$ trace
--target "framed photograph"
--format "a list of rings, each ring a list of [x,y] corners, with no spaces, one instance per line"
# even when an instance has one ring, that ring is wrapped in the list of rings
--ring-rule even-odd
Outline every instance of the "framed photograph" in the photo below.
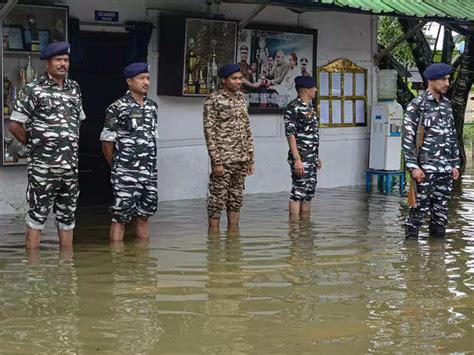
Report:
[[[39,37],[39,41],[40,51],[42,51],[50,42],[50,31],[48,30],[38,30]]]
[[[184,59],[182,83],[182,95],[187,96],[201,96],[206,95],[217,89],[219,82],[217,76],[217,69],[221,66],[228,63],[235,63],[236,55],[237,23],[230,21],[190,18],[186,18],[185,29],[185,42]]]
[[[25,45],[24,34],[22,26],[18,25],[7,25],[3,27],[3,45],[4,50],[15,51],[25,51]]]
[[[289,102],[297,97],[294,80],[297,76],[310,76],[315,77],[317,52],[317,30],[257,25],[253,25],[247,29],[241,30],[238,35],[237,52],[237,61],[241,67],[244,78],[242,90],[248,95],[249,105],[249,112],[256,113],[282,112]]]

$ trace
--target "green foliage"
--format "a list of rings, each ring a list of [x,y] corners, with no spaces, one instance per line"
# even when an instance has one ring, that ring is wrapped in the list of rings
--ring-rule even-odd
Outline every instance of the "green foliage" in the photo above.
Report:
[[[380,16],[378,22],[378,43],[386,47],[392,43],[395,39],[404,34],[404,33],[396,17],[390,17]],[[414,67],[415,63],[410,45],[405,41],[395,48],[392,52],[394,56],[400,63],[406,67]]]
[[[463,128],[463,138],[465,146],[471,148],[472,150],[472,146],[474,139],[474,123],[465,123],[464,127]]]

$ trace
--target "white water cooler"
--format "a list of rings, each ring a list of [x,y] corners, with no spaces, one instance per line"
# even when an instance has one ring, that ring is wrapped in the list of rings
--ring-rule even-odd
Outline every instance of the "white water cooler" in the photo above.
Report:
[[[369,168],[376,170],[400,170],[401,160],[401,134],[403,114],[403,107],[395,101],[380,101],[372,105],[371,110],[371,124],[370,147]]]
[[[378,170],[400,170],[401,166],[401,135],[403,115],[403,110],[400,104],[396,102],[397,90],[397,72],[394,70],[379,70],[377,74],[378,102],[371,106],[371,123],[369,169]]]

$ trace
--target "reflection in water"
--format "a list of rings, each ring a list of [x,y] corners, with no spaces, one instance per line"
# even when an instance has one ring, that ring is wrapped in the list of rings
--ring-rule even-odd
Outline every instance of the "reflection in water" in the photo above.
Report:
[[[79,302],[77,273],[71,260],[69,250],[58,252],[54,250],[45,250],[39,257],[39,252],[29,254],[26,261],[20,254],[15,252],[1,268],[0,289],[0,307],[1,311],[0,342],[2,351],[11,351],[29,353],[58,353],[77,352],[80,348],[77,325],[78,319],[78,306]]]
[[[87,310],[87,314],[83,314],[81,328],[82,332],[81,337],[85,352],[106,351],[123,354],[140,354],[149,353],[158,341],[163,331],[160,326],[160,320],[156,311],[155,302],[158,286],[156,257],[151,256],[147,242],[137,241],[129,243],[112,243],[109,250],[103,246],[89,246],[83,252],[89,256],[76,262],[77,267],[84,271],[79,279],[79,287],[81,294],[81,309]]]
[[[208,243],[207,273],[208,277],[207,287],[208,297],[204,307],[205,318],[202,331],[203,335],[217,340],[202,345],[200,349],[204,354],[221,354],[225,353],[240,354],[246,354],[252,349],[246,342],[243,336],[247,329],[249,316],[242,307],[249,294],[245,286],[244,276],[242,270],[242,252],[239,231],[227,232],[223,238],[210,236]]]
[[[152,229],[157,231],[148,245],[130,241],[109,245],[107,239],[106,209],[90,209],[80,212],[75,250],[59,250],[53,225],[45,229],[46,239],[40,252],[26,254],[23,245],[23,219],[0,216],[0,350],[6,353],[210,354],[377,353],[395,352],[406,353],[466,353],[473,350],[474,228],[474,182],[471,176],[464,176],[462,188],[451,202],[451,220],[448,226],[449,238],[444,242],[423,239],[405,242],[401,226],[406,214],[406,206],[396,195],[386,196],[348,188],[320,190],[314,201],[310,220],[288,222],[287,194],[252,195],[247,197],[239,231],[207,234],[205,200],[162,203],[158,214],[152,221]]]

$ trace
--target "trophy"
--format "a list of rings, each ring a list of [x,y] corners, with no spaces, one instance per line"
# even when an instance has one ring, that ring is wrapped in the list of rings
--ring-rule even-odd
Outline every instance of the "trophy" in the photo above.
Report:
[[[198,57],[195,55],[193,51],[190,51],[187,67],[188,75],[187,85],[189,94],[195,94],[196,92],[196,87],[193,76],[193,73],[196,68],[199,61]]]
[[[18,162],[22,163],[26,161],[27,153],[28,151],[26,146],[20,143],[19,145],[18,143],[17,157],[18,155]]]
[[[28,31],[30,38],[29,36],[30,42],[30,50],[36,52],[40,51],[39,34],[36,24],[36,20],[34,16],[30,15],[32,16],[27,16],[27,23],[26,30]]]
[[[9,151],[8,147],[13,143],[13,138],[9,137],[5,137],[4,140],[4,162],[6,163],[10,163],[14,161],[14,159],[12,155]]]
[[[62,20],[58,18],[54,23],[53,26],[52,38],[52,42],[57,42],[64,41],[65,39],[65,28],[64,24]]]
[[[31,56],[28,56],[28,62],[26,67],[24,68],[20,68],[19,73],[21,85],[21,89],[23,89],[26,85],[28,83],[36,79],[37,75],[37,71],[35,67],[31,64]]]
[[[204,68],[200,68],[199,71],[199,93],[202,94],[208,94],[208,88],[206,82],[206,81],[203,76]]]
[[[218,88],[218,66],[216,60],[216,53],[213,53],[212,56],[212,60],[210,74],[210,91],[213,92],[217,90]]]
[[[6,73],[4,73],[3,78],[4,87],[3,94],[3,111],[4,115],[8,115],[10,114],[10,110],[9,101],[10,101],[9,97],[10,97],[13,85],[11,81],[8,78]]]

